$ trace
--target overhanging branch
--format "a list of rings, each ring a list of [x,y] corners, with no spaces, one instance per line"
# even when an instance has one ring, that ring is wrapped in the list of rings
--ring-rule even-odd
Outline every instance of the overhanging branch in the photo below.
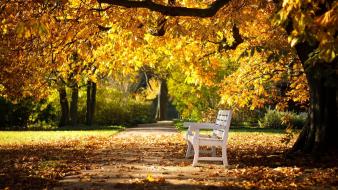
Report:
[[[211,17],[215,15],[220,8],[221,8],[231,0],[216,0],[212,3],[208,6],[210,7],[204,9],[200,8],[196,8],[178,7],[168,5],[164,5],[156,3],[150,0],[136,1],[138,0],[98,0],[98,3],[105,3],[107,4],[120,6],[128,8],[144,8],[148,9],[152,11],[158,12],[168,16],[190,16],[203,18],[206,17]]]

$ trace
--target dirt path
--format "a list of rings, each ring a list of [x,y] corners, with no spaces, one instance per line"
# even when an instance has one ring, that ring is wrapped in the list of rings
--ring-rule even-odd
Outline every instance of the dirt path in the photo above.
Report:
[[[137,128],[131,128],[116,135],[113,140],[117,143],[106,146],[102,149],[97,150],[97,158],[100,162],[96,163],[94,169],[82,170],[78,175],[68,176],[61,180],[55,189],[183,189],[204,189],[207,187],[204,182],[206,175],[210,175],[209,169],[213,169],[215,177],[212,181],[213,186],[221,185],[222,177],[216,172],[225,171],[221,164],[214,164],[210,165],[206,164],[196,167],[191,167],[192,159],[184,159],[185,144],[182,134],[178,133],[171,122],[162,122],[158,124],[139,125]]]
[[[128,138],[131,136],[151,136],[155,135],[156,136],[167,135],[171,135],[178,134],[178,132],[176,128],[173,125],[172,121],[159,121],[161,122],[150,124],[140,124],[136,127],[132,128],[128,128],[124,131],[116,136],[116,138]]]

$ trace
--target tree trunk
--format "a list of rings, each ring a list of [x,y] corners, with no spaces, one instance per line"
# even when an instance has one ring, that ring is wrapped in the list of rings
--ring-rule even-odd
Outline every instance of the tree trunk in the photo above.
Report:
[[[86,102],[86,123],[87,125],[91,125],[92,123],[91,124],[92,120],[91,122],[92,115],[91,110],[91,96],[92,82],[90,81],[87,82],[87,86],[86,97],[87,95]]]
[[[335,62],[329,63],[304,63],[308,58],[309,47],[312,47],[308,44],[301,44],[295,47],[303,65],[306,75],[310,90],[310,99],[309,116],[307,124],[303,128],[302,132],[293,147],[292,151],[301,151],[311,153],[321,153],[328,150],[337,150],[338,146],[338,138],[334,136],[338,134],[337,119],[337,89],[336,85],[337,85],[336,67]]]
[[[93,81],[88,81],[87,88],[87,102],[86,119],[86,124],[90,126],[93,124],[95,110],[96,100],[96,83],[92,82]]]
[[[166,118],[167,105],[168,99],[168,93],[167,84],[165,79],[161,79],[159,83],[160,87],[157,100],[157,106],[156,115],[155,119],[158,120],[165,120]]]
[[[91,117],[92,115],[91,120],[91,124],[93,123],[95,114],[96,101],[96,97],[97,87],[96,83],[93,82],[92,85],[91,101],[91,113],[92,113]]]
[[[68,103],[66,89],[64,84],[60,84],[58,89],[60,101],[61,112],[61,116],[59,124],[60,127],[65,126],[69,124],[69,105]]]
[[[72,126],[77,126],[78,122],[78,87],[77,83],[74,83],[74,85],[72,87],[71,106],[70,104],[70,117]]]

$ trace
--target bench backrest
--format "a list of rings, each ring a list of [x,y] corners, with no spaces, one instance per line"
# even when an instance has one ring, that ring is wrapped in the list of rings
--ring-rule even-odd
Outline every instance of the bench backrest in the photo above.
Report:
[[[232,111],[230,110],[219,110],[216,120],[215,124],[218,126],[221,126],[221,129],[214,129],[213,132],[216,135],[220,138],[226,143],[228,137],[228,133],[230,126],[232,114]]]

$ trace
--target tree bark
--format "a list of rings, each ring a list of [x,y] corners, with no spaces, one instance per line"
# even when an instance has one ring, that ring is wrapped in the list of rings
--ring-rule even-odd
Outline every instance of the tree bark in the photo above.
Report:
[[[89,81],[87,82],[87,86],[86,97],[87,95],[86,102],[86,123],[87,125],[91,125],[92,124],[91,121],[92,116],[91,109],[91,89],[92,89],[91,85],[92,85],[91,81]]]
[[[78,122],[78,87],[77,83],[74,83],[74,85],[72,87],[71,106],[70,104],[70,117],[72,126],[77,126]]]
[[[337,86],[336,66],[335,62],[336,60],[331,63],[314,62],[310,64],[305,62],[308,58],[308,52],[312,52],[310,44],[303,43],[296,46],[296,49],[303,65],[309,86],[310,92],[310,99],[309,116],[307,124],[303,128],[302,132],[291,150],[296,151],[301,151],[309,153],[321,153],[330,150],[337,150],[338,146],[338,139],[334,136],[338,134],[337,119]]]
[[[168,94],[167,83],[165,79],[161,79],[159,83],[160,87],[157,99],[157,104],[156,115],[155,119],[158,120],[165,120],[166,118],[167,107],[168,99]]]
[[[96,100],[96,83],[92,82],[93,81],[88,81],[87,86],[87,102],[86,119],[86,124],[90,126],[93,124],[95,110]]]
[[[60,102],[61,112],[61,116],[59,124],[60,128],[61,127],[65,126],[69,124],[69,104],[68,104],[66,88],[64,84],[60,84],[58,89]]]

